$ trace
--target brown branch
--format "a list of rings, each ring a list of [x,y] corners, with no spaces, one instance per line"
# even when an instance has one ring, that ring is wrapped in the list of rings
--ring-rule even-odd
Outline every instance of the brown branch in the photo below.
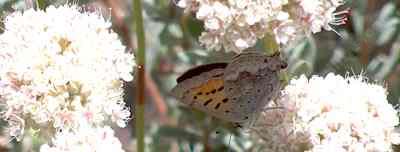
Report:
[[[130,34],[129,28],[126,23],[125,25],[124,19],[124,15],[122,9],[118,3],[121,2],[118,0],[102,0],[102,1],[106,7],[111,8],[111,13],[113,21],[114,24],[121,35],[128,48],[132,49],[134,48]]]
[[[362,38],[364,39],[360,42],[360,50],[361,52],[359,58],[361,59],[359,59],[361,64],[366,65],[367,65],[369,61],[370,49],[369,43],[367,39],[366,38]]]
[[[150,97],[154,100],[151,100],[155,103],[157,111],[159,112],[159,117],[160,115],[161,122],[166,122],[167,120],[167,107],[163,98],[157,86],[154,81],[149,74],[146,73],[145,76],[146,91],[150,94]]]

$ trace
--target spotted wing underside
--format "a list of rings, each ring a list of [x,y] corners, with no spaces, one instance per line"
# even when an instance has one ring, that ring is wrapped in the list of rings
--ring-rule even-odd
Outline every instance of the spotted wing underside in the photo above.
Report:
[[[227,121],[231,121],[236,122],[237,113],[231,109],[234,107],[230,101],[226,96],[224,90],[224,70],[227,64],[225,63],[214,63],[200,66],[192,69],[186,72],[181,76],[177,80],[178,84],[172,91],[173,95],[179,99],[184,104],[218,118],[223,119]]]

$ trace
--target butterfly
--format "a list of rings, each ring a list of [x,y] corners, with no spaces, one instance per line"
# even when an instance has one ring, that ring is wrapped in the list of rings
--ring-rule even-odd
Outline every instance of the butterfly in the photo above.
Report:
[[[272,99],[278,95],[280,88],[280,81],[278,75],[279,70],[287,68],[287,64],[281,58],[279,53],[269,56],[260,52],[252,51],[246,51],[237,55],[228,63],[214,63],[198,66],[187,71],[177,78],[177,84],[172,90],[172,94],[183,103],[188,106],[206,113],[217,118],[237,124],[242,124],[252,119],[260,113],[263,109]]]

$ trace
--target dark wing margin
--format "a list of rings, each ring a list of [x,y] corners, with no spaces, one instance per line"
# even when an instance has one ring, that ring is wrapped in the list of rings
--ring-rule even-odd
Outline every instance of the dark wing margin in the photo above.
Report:
[[[207,64],[198,66],[187,71],[179,77],[176,79],[177,83],[179,83],[187,79],[189,79],[202,73],[210,71],[214,69],[217,69],[222,68],[222,69],[226,68],[227,64],[228,63],[210,63],[212,64]]]

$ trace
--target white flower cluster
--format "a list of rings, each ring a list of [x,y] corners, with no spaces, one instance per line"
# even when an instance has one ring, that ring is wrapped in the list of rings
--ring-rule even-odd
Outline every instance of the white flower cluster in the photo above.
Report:
[[[399,133],[395,131],[395,126],[399,125],[398,113],[387,100],[386,91],[382,86],[375,84],[367,83],[362,76],[350,77],[344,78],[341,76],[330,73],[325,77],[314,76],[308,80],[305,76],[292,80],[288,86],[284,89],[277,103],[283,109],[273,110],[267,110],[255,126],[254,130],[259,139],[263,139],[264,146],[270,151],[317,152],[384,152],[392,151],[392,144],[400,143],[400,137]]]
[[[330,25],[337,25],[344,24],[346,18],[336,16],[349,12],[345,11],[335,13],[336,8],[344,4],[343,0],[294,0],[290,1],[286,0],[181,0],[176,4],[184,9],[188,12],[195,12],[197,19],[204,21],[205,30],[200,37],[200,41],[206,48],[220,50],[223,46],[226,51],[232,51],[239,52],[256,44],[257,40],[263,37],[267,33],[273,34],[277,42],[281,44],[286,44],[297,37],[311,32],[313,33],[320,32],[323,27],[326,30],[333,30]]]
[[[114,136],[114,131],[108,126],[100,128],[82,128],[76,132],[68,132],[57,134],[53,141],[51,145],[47,144],[41,146],[40,151],[43,152],[88,152],[92,151],[99,152],[108,152],[112,151],[115,152],[123,152],[122,146],[119,140]]]
[[[23,12],[16,12],[6,17],[4,22],[5,26],[4,32],[0,36],[0,102],[3,107],[2,118],[8,121],[11,136],[18,138],[23,134],[25,129],[31,129],[40,130],[48,133],[50,128],[54,133],[60,131],[65,132],[77,130],[83,124],[98,126],[109,120],[116,123],[123,128],[130,116],[130,112],[123,102],[122,80],[129,81],[133,80],[132,71],[135,65],[134,56],[128,53],[116,34],[110,29],[111,23],[97,13],[81,12],[79,7],[66,5],[57,7],[51,6],[44,11],[30,9]]]

